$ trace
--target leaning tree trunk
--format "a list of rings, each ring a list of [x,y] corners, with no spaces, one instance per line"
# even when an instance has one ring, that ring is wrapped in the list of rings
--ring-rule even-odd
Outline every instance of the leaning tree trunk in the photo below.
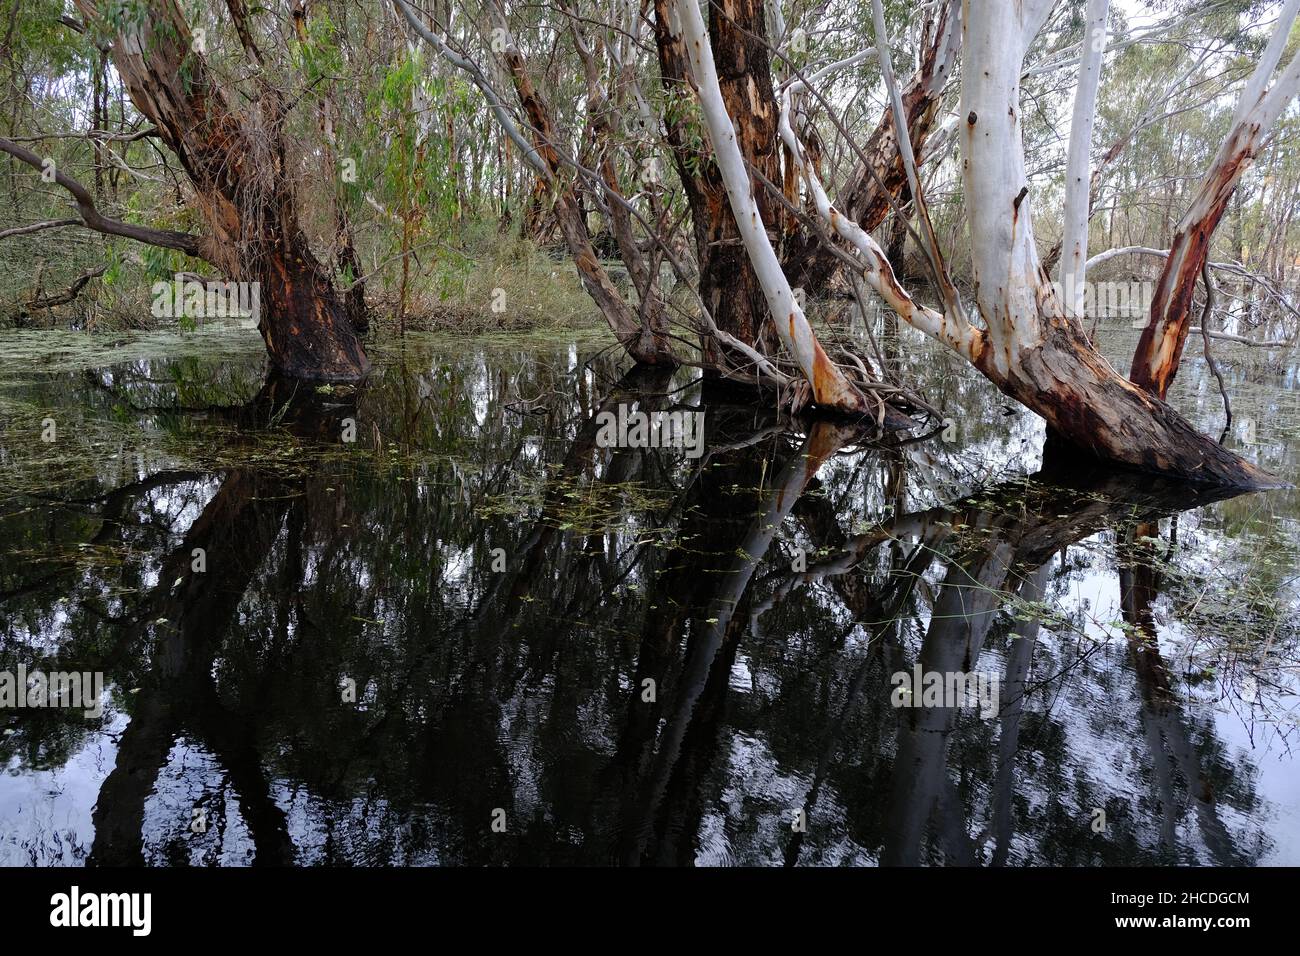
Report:
[[[556,146],[559,141],[550,107],[533,84],[525,60],[510,39],[503,54],[518,96],[530,123],[536,152],[545,164],[554,199],[553,210],[584,287],[600,309],[618,340],[636,361],[646,364],[676,364],[662,310],[656,309],[643,322],[614,285],[598,258],[591,243],[586,215],[580,203],[580,193],[564,167]],[[616,203],[621,196],[610,195],[610,203]]]
[[[1198,432],[1165,403],[1119,375],[1067,316],[1041,265],[1034,240],[1020,125],[1019,83],[1025,53],[1052,6],[1052,0],[986,0],[974,16],[963,17],[963,185],[970,226],[976,304],[984,327],[973,324],[954,295],[941,312],[914,301],[898,282],[884,253],[866,231],[831,204],[784,115],[781,132],[795,159],[819,215],[837,235],[858,252],[865,282],[902,318],[964,356],[1003,391],[1043,417],[1056,435],[1102,459],[1194,480],[1241,487],[1264,487],[1275,480]]]
[[[1046,419],[1050,428],[1074,445],[1109,460],[1192,479],[1241,486],[1267,485],[1269,477],[1193,428],[1171,407],[1121,376],[1090,344],[1076,324],[1068,319],[1041,266],[1035,244],[1021,136],[1019,87],[1024,55],[1051,6],[1050,0],[998,0],[984,4],[964,24],[964,64],[960,114],[964,116],[963,183],[969,217],[977,305],[986,329],[972,340],[968,358],[1001,389]]]
[[[353,381],[365,375],[370,364],[328,272],[317,259],[297,218],[295,189],[281,131],[284,109],[280,95],[266,84],[246,113],[236,113],[194,42],[190,28],[176,0],[149,0],[140,17],[122,24],[112,48],[113,60],[135,106],[157,127],[160,138],[176,154],[186,172],[211,233],[201,249],[203,257],[235,279],[260,283],[260,330],[275,370],[290,376],[327,381]],[[91,23],[103,22],[97,0],[76,0],[79,7]]]
[[[667,136],[690,209],[699,270],[699,293],[719,329],[769,355],[777,354],[779,342],[770,322],[763,286],[751,263],[731,208],[724,179],[713,157],[700,156],[687,111],[679,106],[666,111]],[[777,113],[771,75],[763,0],[722,0],[709,4],[709,42],[716,66],[721,94],[736,130],[736,141],[747,164],[776,185],[783,181],[776,129]],[[672,0],[654,0],[656,41],[664,93],[680,104],[691,96],[691,68],[687,48],[673,22]],[[764,223],[775,224],[781,220],[780,205],[751,173],[751,188]],[[726,366],[716,338],[703,336],[702,345],[708,364]]]
[[[483,69],[467,56],[455,51],[437,32],[442,27],[426,24],[406,0],[393,0],[396,9],[414,32],[467,77],[478,88],[509,141],[519,148],[526,165],[535,173],[534,208],[545,198],[552,199],[554,216],[577,270],[580,281],[629,355],[639,362],[652,365],[677,365],[677,359],[672,349],[665,313],[646,298],[644,314],[639,315],[616,288],[593,247],[582,202],[584,194],[574,177],[588,174],[560,151],[565,140],[559,133],[553,109],[532,81],[527,62],[510,32],[502,4],[489,4],[497,25],[493,29],[517,97],[528,121],[527,133],[512,119]],[[625,201],[616,185],[604,180],[583,189],[597,198],[602,191],[613,206]],[[648,272],[644,278],[649,292]]]
[[[1284,50],[1291,26],[1300,10],[1300,0],[1288,0],[1271,40],[1240,97],[1229,136],[1222,145],[1188,209],[1180,221],[1154,294],[1147,326],[1143,330],[1133,360],[1130,376],[1135,383],[1164,399],[1180,364],[1181,355],[1190,328],[1194,289],[1208,260],[1211,240],[1242,175],[1252,163],[1266,135],[1300,87],[1300,53],[1296,54],[1270,88],[1269,82]]]

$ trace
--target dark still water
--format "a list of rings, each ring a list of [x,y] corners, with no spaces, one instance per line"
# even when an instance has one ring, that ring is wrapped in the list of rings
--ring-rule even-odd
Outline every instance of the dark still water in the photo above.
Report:
[[[408,341],[405,352],[380,351],[375,378],[359,393],[266,382],[256,335],[230,330],[114,339],[8,333],[0,338],[0,675],[82,673],[99,696],[64,683],[62,705],[0,708],[0,864],[326,864],[955,865],[1300,864],[1298,498],[1291,490],[1220,500],[1148,478],[1043,462],[1041,423],[911,336],[901,345],[904,374],[952,419],[946,433],[924,442],[879,447],[829,425],[780,423],[759,409],[705,403],[693,378],[620,378],[603,340]],[[1237,415],[1229,442],[1277,475],[1295,480],[1300,433],[1295,357],[1221,349]],[[601,412],[704,412],[695,449],[605,447]],[[1216,435],[1223,415],[1213,383],[1189,354],[1174,402]]]

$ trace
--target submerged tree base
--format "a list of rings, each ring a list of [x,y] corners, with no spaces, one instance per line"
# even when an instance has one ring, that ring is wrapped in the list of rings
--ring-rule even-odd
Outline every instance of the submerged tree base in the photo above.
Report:
[[[1286,487],[1286,483],[1265,472],[1196,429],[1171,406],[1121,377],[1092,346],[1074,322],[1057,318],[1050,323],[1041,345],[1024,353],[1007,371],[994,367],[995,356],[981,352],[974,364],[1004,392],[1046,420],[1050,431],[1083,454],[1124,467],[1191,482],[1247,490]]]

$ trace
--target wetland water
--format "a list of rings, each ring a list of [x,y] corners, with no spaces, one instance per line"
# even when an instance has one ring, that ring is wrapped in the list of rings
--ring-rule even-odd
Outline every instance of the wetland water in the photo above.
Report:
[[[667,382],[619,376],[603,339],[408,340],[405,350],[377,349],[375,375],[362,392],[267,382],[256,333],[227,329],[172,335],[0,334],[0,671],[102,673],[102,713],[64,707],[0,708],[0,864],[328,864],[957,865],[1300,864],[1298,496],[1292,489],[1222,500],[1146,478],[1043,461],[1043,424],[911,334],[898,346],[903,373],[952,418],[951,439],[871,448],[826,425],[783,428],[759,410],[702,402],[689,372]],[[1288,481],[1300,474],[1300,393],[1295,356],[1218,346],[1238,418],[1228,442]],[[703,449],[601,447],[597,417],[622,403],[648,412],[703,408]],[[996,678],[996,706],[894,707],[892,675],[939,671]],[[1193,342],[1171,400],[1205,431],[1219,433],[1223,409]],[[1131,336],[1102,343],[1116,356],[1132,354]]]

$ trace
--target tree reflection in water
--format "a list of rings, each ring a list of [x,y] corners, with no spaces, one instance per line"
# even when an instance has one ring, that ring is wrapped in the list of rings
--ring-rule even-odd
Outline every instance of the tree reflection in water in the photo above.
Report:
[[[1183,702],[1160,652],[1156,619],[1160,518],[1211,504],[1213,493],[1067,463],[938,504],[917,448],[873,441],[840,425],[779,422],[747,406],[707,405],[704,457],[693,461],[671,450],[597,447],[596,413],[626,402],[646,411],[677,407],[687,396],[661,373],[635,372],[608,386],[534,362],[517,376],[472,361],[432,373],[391,366],[359,397],[322,396],[274,379],[230,417],[253,448],[265,433],[293,437],[302,453],[294,468],[224,449],[238,464],[217,471],[168,468],[87,494],[11,502],[1,523],[11,543],[49,534],[63,551],[34,567],[15,544],[0,557],[4,665],[102,669],[114,687],[110,714],[99,728],[57,711],[23,714],[0,744],[11,779],[78,773],[94,784],[93,809],[60,828],[9,812],[23,795],[2,802],[6,862],[313,864],[323,863],[946,864],[1257,862],[1273,842],[1250,756],[1219,739],[1213,715]],[[990,721],[967,709],[890,707],[890,676],[919,664],[924,671],[996,672],[1002,705]],[[1125,627],[1108,643],[1084,637],[1079,614],[1061,600],[1083,577],[1119,574]],[[97,739],[110,758],[95,774],[75,768],[73,757]],[[1107,551],[1097,567],[1069,558],[1078,542]],[[101,564],[73,558],[80,542],[118,556]],[[345,418],[360,423],[355,449],[338,445]],[[204,574],[190,571],[194,548],[208,556]],[[1092,831],[1093,808],[1107,810],[1106,831]],[[206,831],[191,830],[194,809],[204,810]],[[491,829],[495,809],[505,811],[506,832]],[[349,679],[359,690],[354,704],[339,689]]]

